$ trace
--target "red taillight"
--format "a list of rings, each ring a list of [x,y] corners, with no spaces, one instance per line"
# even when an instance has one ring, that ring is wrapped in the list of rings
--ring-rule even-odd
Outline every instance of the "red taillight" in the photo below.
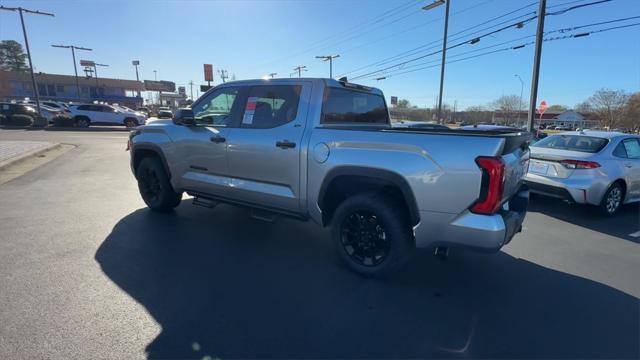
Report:
[[[596,162],[589,161],[575,160],[563,160],[559,162],[566,168],[571,169],[592,169],[599,168],[600,164]]]
[[[482,171],[482,184],[480,197],[472,207],[470,211],[481,214],[493,214],[500,208],[503,191],[504,174],[505,164],[500,158],[490,157],[476,157],[476,163]]]

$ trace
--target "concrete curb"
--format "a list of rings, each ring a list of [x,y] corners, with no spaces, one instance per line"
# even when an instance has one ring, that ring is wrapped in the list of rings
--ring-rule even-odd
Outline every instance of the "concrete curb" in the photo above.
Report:
[[[4,169],[33,157],[35,157],[51,150],[56,149],[63,145],[60,143],[56,143],[26,152],[17,156],[4,161],[0,162],[0,171],[4,170]]]

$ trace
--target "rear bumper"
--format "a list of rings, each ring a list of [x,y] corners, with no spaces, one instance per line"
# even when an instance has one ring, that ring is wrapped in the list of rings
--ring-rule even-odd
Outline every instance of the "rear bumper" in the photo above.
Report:
[[[609,181],[605,178],[584,176],[583,177],[573,176],[566,178],[553,178],[535,174],[529,173],[525,176],[525,181],[531,192],[543,195],[562,199],[580,204],[589,204],[596,205],[600,204],[601,200],[609,185]]]
[[[529,192],[526,187],[522,187],[519,192],[507,201],[499,213],[492,215],[481,215],[466,211],[459,215],[446,214],[421,211],[421,222],[414,229],[417,247],[447,246],[452,247],[464,247],[487,252],[496,252],[503,246],[510,242],[514,235],[521,231],[523,222],[525,218],[529,199]]]

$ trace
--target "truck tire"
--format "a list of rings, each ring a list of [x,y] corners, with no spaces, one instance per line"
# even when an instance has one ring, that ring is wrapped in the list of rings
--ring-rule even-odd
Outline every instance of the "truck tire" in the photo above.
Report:
[[[136,170],[136,177],[138,182],[138,186],[141,196],[148,207],[153,210],[158,211],[168,211],[179,205],[183,194],[175,192],[171,184],[164,168],[159,158],[151,156],[142,159]]]
[[[350,197],[340,204],[336,210],[332,220],[332,237],[340,257],[351,270],[368,277],[376,277],[387,276],[406,262],[415,246],[411,227],[405,209],[393,198],[382,194],[364,193]]]

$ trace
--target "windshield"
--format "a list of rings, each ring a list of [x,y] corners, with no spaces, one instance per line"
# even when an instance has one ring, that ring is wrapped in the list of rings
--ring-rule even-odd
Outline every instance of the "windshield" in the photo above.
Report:
[[[608,139],[596,137],[579,135],[555,135],[544,138],[531,146],[535,147],[565,150],[592,153],[596,153],[603,149],[608,144]]]

